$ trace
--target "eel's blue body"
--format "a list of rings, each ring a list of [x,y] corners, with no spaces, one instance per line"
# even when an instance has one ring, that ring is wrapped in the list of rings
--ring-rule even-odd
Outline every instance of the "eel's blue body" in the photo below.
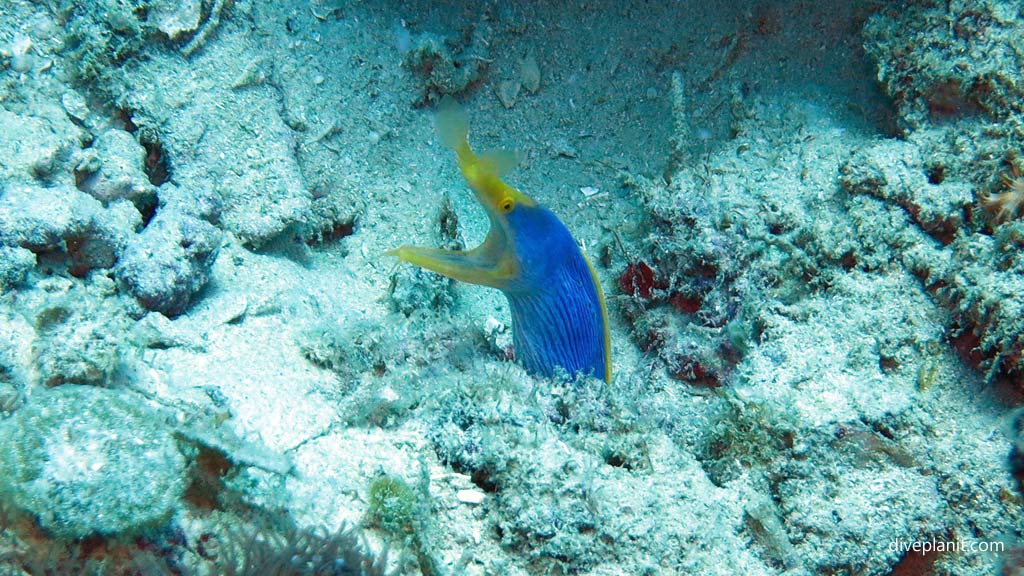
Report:
[[[515,357],[521,361],[528,371],[550,377],[558,366],[570,374],[587,373],[605,380],[609,368],[605,346],[606,319],[600,287],[587,260],[567,229],[552,212],[541,206],[522,208],[509,214],[516,252],[520,265],[520,276],[502,290],[507,298],[511,309]]]

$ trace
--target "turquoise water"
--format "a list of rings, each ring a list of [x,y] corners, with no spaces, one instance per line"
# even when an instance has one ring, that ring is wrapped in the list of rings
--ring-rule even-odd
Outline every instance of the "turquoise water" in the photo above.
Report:
[[[813,3],[809,2],[511,3],[200,0],[4,2],[0,27],[0,574],[154,574],[779,575],[1018,574],[1022,569],[1024,234],[1020,7],[1013,2]],[[585,292],[590,340],[607,326],[611,377],[573,368],[574,333],[560,313],[533,313],[527,329],[495,286],[547,302]],[[503,168],[483,186],[435,134],[435,110],[448,95],[466,111],[471,145]],[[559,219],[592,266],[592,273],[558,276],[565,249],[514,215],[533,200]],[[402,262],[387,253],[403,245],[472,253],[446,256],[462,283]],[[559,336],[559,353],[527,355],[523,344]]]

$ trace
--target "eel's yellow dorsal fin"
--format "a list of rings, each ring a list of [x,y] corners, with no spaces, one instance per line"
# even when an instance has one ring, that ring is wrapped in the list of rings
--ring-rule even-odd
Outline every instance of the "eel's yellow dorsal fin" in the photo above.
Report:
[[[612,350],[609,321],[606,302],[600,282],[597,276],[596,270],[583,250],[579,249],[581,254],[588,267],[590,275],[595,287],[601,312],[603,329],[603,344],[604,350],[605,372],[603,375],[604,382],[611,385],[612,379]]]

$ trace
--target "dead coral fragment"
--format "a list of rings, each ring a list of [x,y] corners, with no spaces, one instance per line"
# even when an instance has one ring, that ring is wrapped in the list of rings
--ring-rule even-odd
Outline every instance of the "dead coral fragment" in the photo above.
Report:
[[[1001,174],[1001,180],[1007,191],[999,193],[992,193],[986,194],[980,198],[981,205],[994,224],[1000,224],[1024,214],[1024,179],[1017,168],[1013,165],[1009,174]]]

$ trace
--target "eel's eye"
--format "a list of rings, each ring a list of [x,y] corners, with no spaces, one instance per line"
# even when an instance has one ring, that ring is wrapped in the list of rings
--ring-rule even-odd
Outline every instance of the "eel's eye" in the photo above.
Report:
[[[501,202],[499,206],[501,213],[507,214],[513,210],[515,203],[513,199],[509,197],[505,197]]]

